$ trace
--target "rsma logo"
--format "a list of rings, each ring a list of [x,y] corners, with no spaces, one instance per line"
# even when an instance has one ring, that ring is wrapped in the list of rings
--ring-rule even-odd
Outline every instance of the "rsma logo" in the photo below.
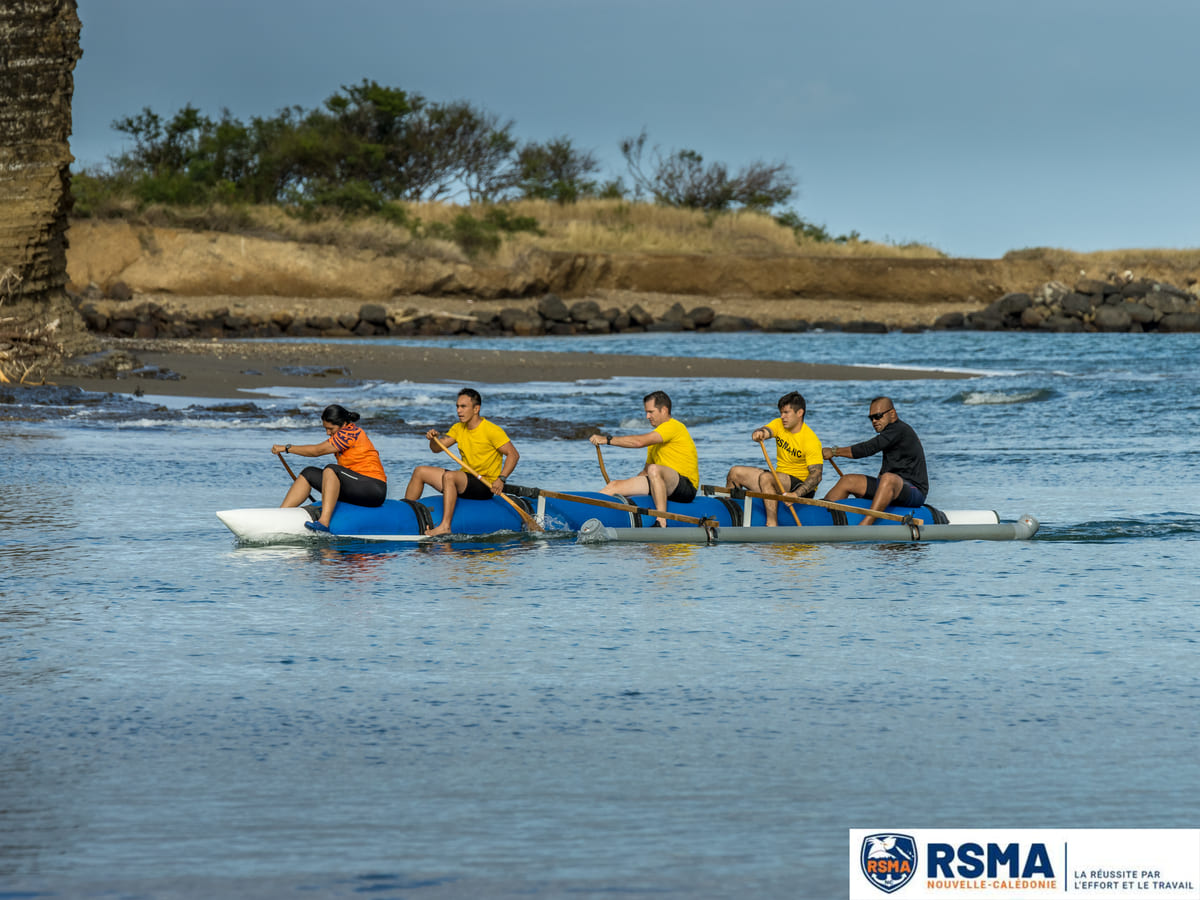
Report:
[[[879,833],[866,836],[863,840],[860,859],[863,874],[872,885],[887,893],[892,893],[907,884],[915,874],[917,863],[917,852],[916,841],[912,836],[890,833]]]

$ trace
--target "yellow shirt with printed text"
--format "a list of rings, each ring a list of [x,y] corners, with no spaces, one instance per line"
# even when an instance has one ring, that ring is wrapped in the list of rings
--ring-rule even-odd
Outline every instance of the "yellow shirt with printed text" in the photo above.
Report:
[[[662,443],[649,445],[647,449],[646,464],[657,464],[667,466],[689,480],[695,487],[699,488],[698,456],[696,447],[687,429],[681,421],[671,418],[654,429],[662,438]]]
[[[781,418],[776,418],[767,425],[775,437],[776,447],[776,467],[779,472],[791,475],[803,482],[808,478],[810,466],[823,464],[822,445],[819,439],[808,425],[804,424],[799,432],[794,434],[784,428]]]
[[[458,443],[462,460],[481,475],[484,482],[489,485],[499,476],[503,467],[503,458],[498,449],[508,443],[509,439],[503,429],[486,419],[481,419],[480,423],[473,431],[460,422],[455,424],[446,433]]]

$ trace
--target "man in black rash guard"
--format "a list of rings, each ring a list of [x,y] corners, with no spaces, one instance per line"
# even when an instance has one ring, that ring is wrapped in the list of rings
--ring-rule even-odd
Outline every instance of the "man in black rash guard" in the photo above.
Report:
[[[899,419],[893,403],[889,397],[881,396],[872,400],[869,407],[869,417],[877,434],[874,438],[846,447],[823,448],[823,458],[828,459],[837,456],[857,459],[883,452],[883,458],[878,478],[859,474],[843,475],[825,497],[826,501],[839,501],[851,495],[872,500],[871,511],[883,511],[887,506],[918,507],[925,503],[929,487],[925,456],[921,442],[912,427]],[[865,516],[859,524],[868,525],[875,523],[875,516]]]

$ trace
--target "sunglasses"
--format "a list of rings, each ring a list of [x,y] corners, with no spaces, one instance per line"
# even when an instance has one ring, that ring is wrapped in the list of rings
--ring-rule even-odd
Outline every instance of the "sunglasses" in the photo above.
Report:
[[[880,420],[890,412],[893,411],[893,408],[888,408],[890,409],[877,413],[868,415],[868,418],[873,422]]]

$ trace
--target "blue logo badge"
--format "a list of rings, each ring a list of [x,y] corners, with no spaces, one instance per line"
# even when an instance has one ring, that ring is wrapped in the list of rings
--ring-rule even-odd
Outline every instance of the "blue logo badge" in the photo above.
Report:
[[[917,849],[915,840],[912,836],[890,833],[877,833],[864,838],[861,851],[860,861],[863,874],[871,884],[886,893],[891,893],[901,888],[911,880],[916,871],[917,863]]]

